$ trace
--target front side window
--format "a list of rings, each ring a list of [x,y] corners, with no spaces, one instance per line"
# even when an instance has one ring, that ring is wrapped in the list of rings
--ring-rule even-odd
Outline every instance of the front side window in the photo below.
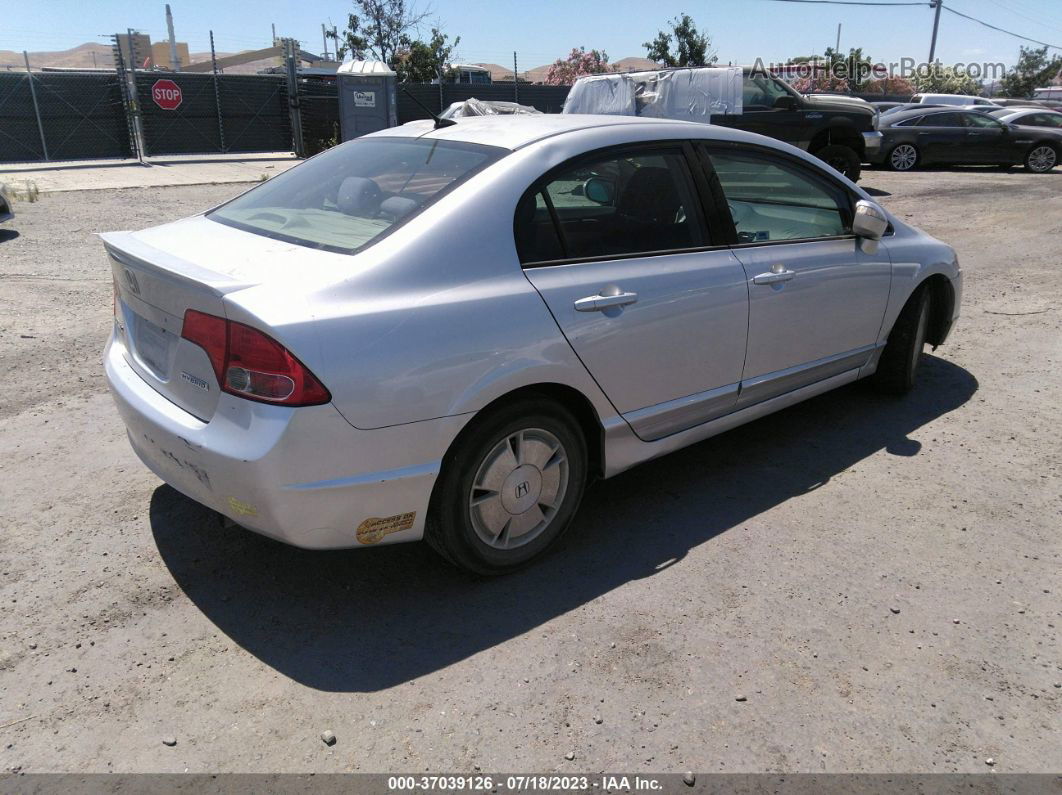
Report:
[[[962,115],[967,127],[976,128],[999,129],[1003,126],[999,121],[981,113],[968,113]]]
[[[800,168],[767,156],[751,153],[711,152],[711,159],[729,207],[735,226],[739,243],[763,243],[782,240],[795,240],[842,236],[850,233],[844,197],[839,191]]]
[[[207,214],[208,218],[243,230],[315,248],[348,253],[364,248],[429,205],[452,188],[506,153],[502,148],[424,139],[386,138],[363,138],[335,147],[295,167]]]
[[[794,96],[784,85],[763,74],[745,74],[743,82],[743,107],[748,108],[773,108],[776,100],[781,97],[790,97]]]
[[[1023,119],[1018,119],[1016,123],[1021,124],[1034,126],[1053,127],[1058,128],[1062,127],[1062,114],[1033,114]]]
[[[703,246],[704,236],[690,178],[681,149],[669,150],[639,150],[580,161],[578,165],[557,171],[525,196],[517,210],[514,230],[521,263],[541,262],[559,259],[581,259],[628,256]]]

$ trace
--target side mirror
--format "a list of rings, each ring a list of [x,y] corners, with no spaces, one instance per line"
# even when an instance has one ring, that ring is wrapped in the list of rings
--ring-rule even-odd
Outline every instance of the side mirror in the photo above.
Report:
[[[611,204],[615,194],[615,186],[612,181],[599,177],[591,177],[583,185],[583,193],[588,200],[601,205]]]
[[[866,200],[858,200],[855,206],[855,215],[852,228],[853,234],[867,242],[873,242],[875,250],[876,244],[885,233],[889,224],[886,214],[878,205]]]
[[[790,110],[795,108],[797,103],[794,97],[786,95],[787,96],[781,96],[776,98],[773,104],[773,109]]]

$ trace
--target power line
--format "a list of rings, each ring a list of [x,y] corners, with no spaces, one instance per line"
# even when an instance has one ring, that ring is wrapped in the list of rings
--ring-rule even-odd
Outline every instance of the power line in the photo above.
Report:
[[[1039,25],[1050,28],[1057,31],[1062,32],[1062,28],[1055,25],[1047,24],[1043,18],[1035,18],[1024,13],[1016,7],[1011,6],[1004,3],[1000,0],[990,0],[994,4],[1007,11],[1018,15],[1029,21],[1033,22]]]
[[[770,0],[774,2],[784,2],[818,4],[848,5],[859,6],[928,6],[928,2],[878,2],[871,0]]]
[[[937,2],[882,2],[874,0],[768,0],[772,2],[805,3],[816,4],[867,6],[922,6],[937,7],[938,3],[945,10],[958,16],[977,23],[985,27],[1020,39],[1051,48],[1062,50],[1062,46],[1057,45],[1030,38],[996,26],[975,17],[959,12],[937,0]]]
[[[979,19],[957,11],[947,6],[943,6],[944,10],[993,30],[1027,41],[1054,49],[1062,50],[1062,46],[1056,45],[1033,39],[1021,35],[998,27],[990,24]]]

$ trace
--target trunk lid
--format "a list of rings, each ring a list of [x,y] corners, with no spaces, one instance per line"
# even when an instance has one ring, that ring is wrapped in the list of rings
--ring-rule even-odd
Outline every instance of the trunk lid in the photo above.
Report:
[[[152,246],[132,232],[113,232],[101,234],[108,255],[115,286],[115,306],[118,330],[123,339],[127,363],[151,386],[178,406],[204,421],[209,421],[217,406],[220,388],[209,358],[201,347],[181,338],[184,313],[189,308],[221,317],[226,317],[223,296],[258,283],[245,275],[206,268],[187,259]]]

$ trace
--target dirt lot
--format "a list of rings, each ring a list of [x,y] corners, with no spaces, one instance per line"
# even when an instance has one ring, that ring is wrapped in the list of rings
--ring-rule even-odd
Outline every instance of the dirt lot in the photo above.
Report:
[[[855,384],[593,487],[564,549],[525,573],[492,581],[472,581],[442,564],[422,545],[336,553],[305,553],[220,524],[206,511],[164,486],[134,458],[105,388],[99,359],[111,318],[111,282],[95,231],[140,227],[189,214],[243,189],[235,185],[53,194],[17,207],[0,240],[0,548],[0,771],[550,771],[988,771],[1062,770],[1062,647],[1059,642],[1062,485],[1062,176],[972,169],[896,175],[869,171],[863,181],[891,209],[957,247],[966,276],[964,315],[950,342],[926,360],[920,387],[904,401],[882,399]],[[339,742],[328,748],[318,736],[334,730]]]

